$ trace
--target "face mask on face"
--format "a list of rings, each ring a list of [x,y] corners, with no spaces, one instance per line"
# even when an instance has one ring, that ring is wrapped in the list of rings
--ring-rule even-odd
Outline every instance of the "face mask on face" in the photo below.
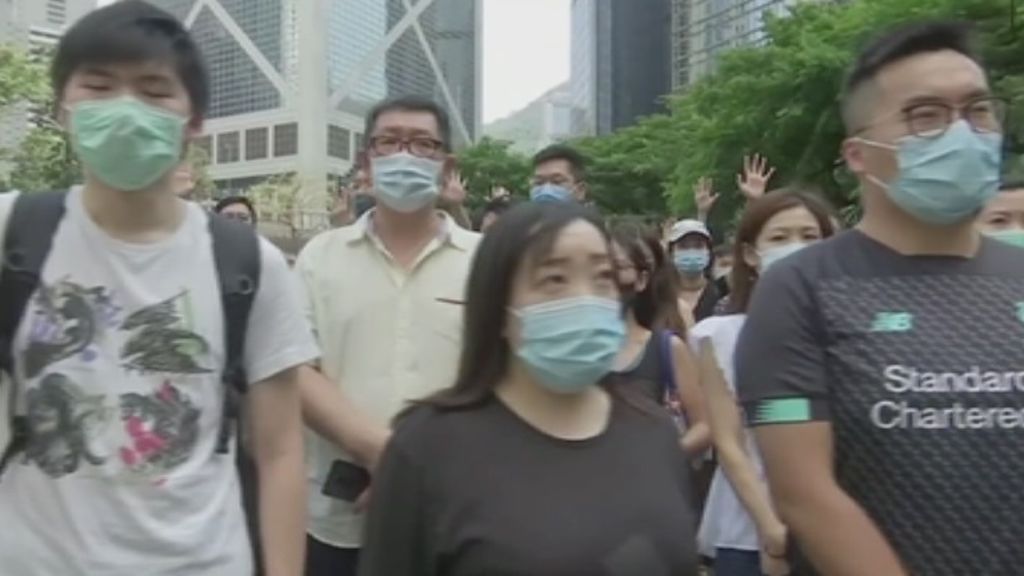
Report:
[[[122,191],[137,191],[147,189],[179,164],[183,151],[184,127],[188,119],[144,103],[130,96],[82,102],[70,108],[70,125],[73,147],[87,170],[107,186]]]
[[[532,202],[544,203],[549,202],[573,202],[575,199],[571,191],[566,187],[553,184],[544,184],[535,187],[531,190],[530,197]]]
[[[808,246],[806,243],[791,243],[766,249],[758,252],[760,259],[760,271],[762,274],[777,262],[799,251]]]
[[[869,179],[887,191],[891,199],[907,213],[924,222],[939,225],[950,225],[972,218],[998,191],[1002,152],[1002,135],[997,133],[976,133],[966,121],[958,120],[943,135],[934,139],[912,136],[903,137],[896,147],[864,139],[859,140],[872,146],[896,150],[899,166],[899,174],[892,182],[886,183],[870,174]]]
[[[673,258],[675,266],[679,272],[689,275],[694,275],[702,273],[707,267],[710,261],[710,254],[708,250],[697,248],[695,249],[680,249],[675,252]]]
[[[1024,230],[1020,229],[1012,229],[1010,230],[1004,230],[988,233],[987,236],[1018,247],[1024,248]]]
[[[372,158],[371,164],[373,183],[377,198],[380,203],[397,212],[410,213],[418,211],[431,205],[436,199],[439,193],[439,181],[443,163],[438,161],[419,157],[403,152],[388,156]]]
[[[521,345],[516,352],[540,385],[553,392],[564,394],[575,394],[585,390],[596,383],[610,371],[615,358],[624,343],[625,329],[620,302],[611,299],[592,297],[580,297],[560,300],[527,307],[513,312],[522,322]]]

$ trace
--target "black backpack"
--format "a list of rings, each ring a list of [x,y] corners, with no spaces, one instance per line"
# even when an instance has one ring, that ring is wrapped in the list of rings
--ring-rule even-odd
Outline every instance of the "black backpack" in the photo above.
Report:
[[[8,374],[11,387],[9,413],[11,438],[0,459],[0,477],[15,456],[28,446],[31,437],[28,416],[17,413],[18,384],[14,376],[13,340],[25,310],[40,281],[40,275],[52,245],[52,240],[65,213],[66,190],[19,195],[8,218],[0,274],[0,370]],[[258,236],[248,225],[212,215],[208,220],[219,283],[224,317],[226,361],[221,375],[225,390],[224,409],[217,446],[218,454],[229,453],[230,441],[238,417],[241,397],[248,388],[244,371],[243,354],[250,312],[259,285],[261,256]]]

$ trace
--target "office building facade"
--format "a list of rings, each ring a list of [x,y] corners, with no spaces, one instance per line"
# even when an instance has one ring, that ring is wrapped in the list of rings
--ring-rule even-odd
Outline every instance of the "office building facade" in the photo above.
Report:
[[[481,23],[480,0],[148,0],[178,16],[193,33],[204,53],[212,83],[212,107],[200,144],[211,153],[210,174],[223,192],[240,192],[273,174],[298,173],[307,197],[326,195],[330,181],[349,173],[363,144],[366,113],[379,101],[398,96],[419,95],[433,98],[451,113],[456,145],[474,141],[478,132],[480,107]]]
[[[631,0],[627,2],[611,0],[572,0],[571,71],[570,87],[572,106],[573,132],[578,135],[606,134],[635,123],[639,118],[663,111],[663,99],[671,90],[671,0]]]
[[[97,6],[97,0],[0,0],[0,45],[9,45],[17,49],[31,52],[37,50],[47,50],[57,43],[65,29]],[[15,150],[30,127],[31,114],[25,105],[18,104],[4,110],[0,110],[0,151]]]
[[[721,55],[728,50],[742,46],[761,45],[767,40],[764,22],[769,15],[784,16],[790,7],[800,1],[818,1],[814,0],[676,0],[674,19],[679,22],[679,31],[673,34],[673,52],[680,56],[673,68],[684,72],[674,75],[674,87],[680,87],[713,73],[717,68]]]

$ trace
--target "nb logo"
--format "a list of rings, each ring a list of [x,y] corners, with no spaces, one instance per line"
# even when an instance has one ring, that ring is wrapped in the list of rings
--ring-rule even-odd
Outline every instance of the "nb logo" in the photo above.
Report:
[[[871,327],[871,332],[906,332],[913,330],[913,314],[902,312],[881,312],[876,314],[875,318]],[[1021,310],[1024,310],[1023,306]]]

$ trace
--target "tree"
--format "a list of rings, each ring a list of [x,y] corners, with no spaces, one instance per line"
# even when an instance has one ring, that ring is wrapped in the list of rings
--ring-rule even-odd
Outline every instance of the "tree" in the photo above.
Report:
[[[81,169],[64,132],[57,127],[47,124],[36,126],[29,130],[20,144],[11,157],[13,168],[10,175],[10,185],[15,189],[27,192],[32,192],[48,190],[65,189],[81,181]]]
[[[17,50],[11,47],[0,46],[0,109],[24,102],[38,103],[47,101],[50,97],[49,85],[46,72],[45,59],[40,55],[35,55]]]
[[[215,183],[209,175],[208,170],[210,163],[210,155],[205,149],[195,145],[191,145],[188,150],[186,160],[191,176],[192,189],[191,194],[192,199],[198,201],[207,201],[212,199],[217,189]]]
[[[511,151],[511,143],[484,137],[474,145],[463,149],[457,156],[460,173],[467,183],[468,196],[466,203],[469,207],[474,208],[486,203],[493,189],[501,187],[507,189],[515,195],[526,195],[531,170],[529,159],[522,155]]]
[[[307,227],[303,226],[302,218],[303,214],[300,204],[301,183],[295,173],[286,173],[272,176],[263,182],[251,187],[248,192],[248,196],[256,207],[262,221],[274,223],[285,226],[288,231],[289,239],[296,240]]]

